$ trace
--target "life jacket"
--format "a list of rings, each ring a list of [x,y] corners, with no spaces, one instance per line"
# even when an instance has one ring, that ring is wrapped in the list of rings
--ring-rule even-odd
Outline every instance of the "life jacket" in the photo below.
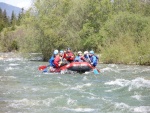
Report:
[[[89,57],[86,53],[84,56],[85,59],[88,59]]]
[[[59,62],[61,61],[61,57],[58,55],[57,55],[54,60],[55,67],[58,68],[59,66]]]
[[[99,62],[99,57],[96,55],[94,55],[97,59]]]
[[[97,57],[95,55],[91,55],[93,56],[90,56],[90,60],[93,66],[95,67],[97,65],[98,61]]]
[[[71,52],[67,52],[65,53],[64,54],[64,58],[68,61],[70,62],[74,61],[75,57],[73,53]]]
[[[51,67],[55,67],[54,61],[55,57],[55,55],[54,55],[49,59],[49,63]]]

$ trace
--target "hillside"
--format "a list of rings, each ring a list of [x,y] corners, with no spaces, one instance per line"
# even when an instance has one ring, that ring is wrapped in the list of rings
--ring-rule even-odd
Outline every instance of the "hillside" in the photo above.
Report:
[[[14,12],[16,15],[16,16],[21,12],[21,8],[14,6],[1,2],[0,3],[0,7],[2,10],[6,10],[8,16],[10,17],[12,13],[13,10]]]

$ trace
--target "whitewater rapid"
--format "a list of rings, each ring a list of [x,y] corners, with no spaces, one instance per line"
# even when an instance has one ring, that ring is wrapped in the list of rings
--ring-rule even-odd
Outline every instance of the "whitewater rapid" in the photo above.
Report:
[[[127,65],[105,64],[99,64],[98,67],[101,71],[100,75],[95,75],[92,73],[80,75],[80,74],[44,74],[37,70],[40,65],[45,65],[48,63],[46,62],[30,61],[21,57],[13,58],[0,59],[0,107],[1,113],[55,113],[108,113],[150,113],[150,66]]]

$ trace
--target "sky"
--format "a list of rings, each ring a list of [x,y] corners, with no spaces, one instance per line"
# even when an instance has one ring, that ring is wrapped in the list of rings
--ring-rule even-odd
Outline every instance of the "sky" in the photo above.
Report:
[[[27,9],[31,6],[32,0],[0,0],[0,2],[2,2],[15,6],[22,8]]]

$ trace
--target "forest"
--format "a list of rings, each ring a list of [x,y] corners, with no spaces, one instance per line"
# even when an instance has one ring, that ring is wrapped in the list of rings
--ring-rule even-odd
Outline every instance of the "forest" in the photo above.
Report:
[[[9,52],[13,51],[17,52],[26,53],[35,52],[42,53],[46,62],[52,54],[54,49],[62,50],[70,47],[74,52],[81,51],[89,50],[94,50],[96,54],[100,56],[100,62],[105,63],[130,64],[146,65],[150,65],[150,0],[34,0],[31,8],[26,11],[21,12],[17,18],[12,11],[11,19],[7,18],[7,12],[0,10],[0,52]]]

